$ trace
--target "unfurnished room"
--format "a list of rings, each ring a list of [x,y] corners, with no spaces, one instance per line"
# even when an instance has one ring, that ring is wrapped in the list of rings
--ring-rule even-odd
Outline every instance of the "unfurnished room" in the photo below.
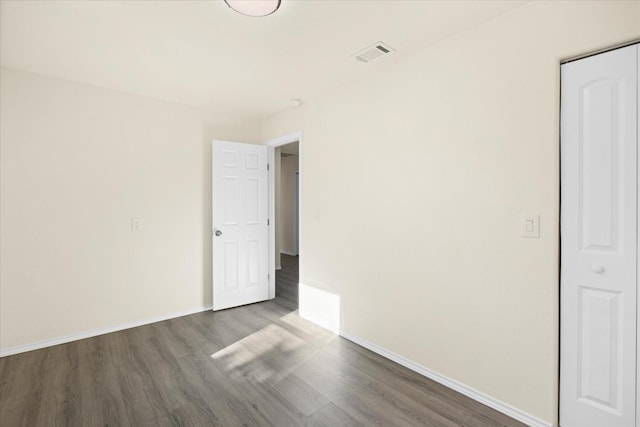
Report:
[[[0,425],[4,427],[237,426],[640,427],[640,219],[640,0],[0,0]]]

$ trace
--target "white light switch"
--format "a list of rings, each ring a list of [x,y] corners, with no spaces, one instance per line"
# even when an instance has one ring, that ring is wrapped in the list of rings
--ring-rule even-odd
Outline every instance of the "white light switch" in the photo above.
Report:
[[[529,218],[527,218],[525,224],[525,228],[527,233],[530,233],[534,231],[534,223],[533,219]]]
[[[520,220],[521,236],[531,238],[540,238],[540,232],[539,228],[540,222],[540,218],[539,214],[522,214]]]
[[[134,231],[140,229],[142,225],[140,217],[132,217],[131,220],[131,230]]]

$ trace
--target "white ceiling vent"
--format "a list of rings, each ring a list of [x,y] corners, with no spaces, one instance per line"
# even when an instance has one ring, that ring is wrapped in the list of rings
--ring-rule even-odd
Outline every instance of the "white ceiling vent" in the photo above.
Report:
[[[396,50],[391,47],[383,42],[378,42],[354,54],[353,57],[357,60],[361,62],[366,63],[392,52]]]

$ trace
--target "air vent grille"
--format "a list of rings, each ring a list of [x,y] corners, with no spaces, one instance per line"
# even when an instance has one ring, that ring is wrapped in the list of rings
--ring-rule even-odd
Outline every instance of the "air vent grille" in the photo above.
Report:
[[[384,55],[396,51],[392,47],[382,42],[378,42],[354,54],[353,57],[357,60],[364,63],[370,62]]]

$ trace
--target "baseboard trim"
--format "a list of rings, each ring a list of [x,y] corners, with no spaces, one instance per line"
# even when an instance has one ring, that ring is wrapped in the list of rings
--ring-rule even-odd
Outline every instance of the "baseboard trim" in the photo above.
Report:
[[[296,253],[291,252],[283,250],[281,250],[281,254],[284,254],[290,256],[298,256],[298,254]]]
[[[57,345],[88,338],[109,333],[120,331],[157,322],[210,310],[212,309],[212,305],[206,305],[201,307],[149,318],[143,320],[121,324],[116,326],[104,328],[100,328],[69,335],[46,340],[39,341],[23,345],[0,349],[0,357],[3,357],[30,351]]]
[[[470,398],[517,420],[531,427],[552,427],[554,426],[527,413],[468,386],[431,370],[382,347],[359,337],[342,330],[340,336],[374,352],[407,368],[413,371],[437,382]]]

